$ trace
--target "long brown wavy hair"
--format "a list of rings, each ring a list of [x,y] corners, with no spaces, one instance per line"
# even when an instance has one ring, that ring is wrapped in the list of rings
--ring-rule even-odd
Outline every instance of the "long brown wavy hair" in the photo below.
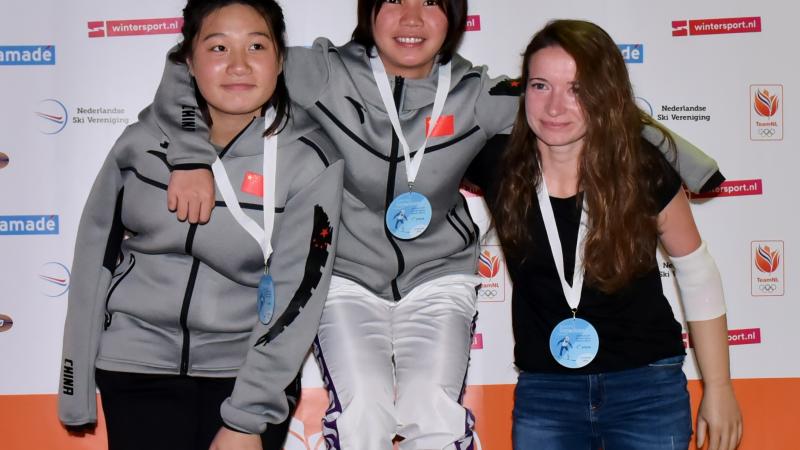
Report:
[[[590,22],[573,20],[557,20],[550,23],[535,35],[524,53],[522,69],[522,81],[526,86],[530,75],[528,65],[533,54],[544,48],[556,46],[566,51],[575,60],[578,98],[586,120],[587,129],[579,166],[579,188],[583,190],[586,201],[589,227],[584,249],[585,278],[587,283],[607,293],[615,292],[636,276],[652,269],[655,258],[658,206],[651,193],[665,180],[650,175],[659,173],[658,166],[664,159],[654,151],[642,151],[641,131],[644,125],[659,126],[637,107],[625,63],[617,45],[603,29]],[[495,226],[507,257],[511,260],[523,261],[533,242],[530,220],[537,207],[536,191],[542,179],[536,137],[526,121],[524,92],[508,146],[501,159],[498,174],[500,180],[495,193],[490,199]],[[664,135],[670,137],[662,127]]]

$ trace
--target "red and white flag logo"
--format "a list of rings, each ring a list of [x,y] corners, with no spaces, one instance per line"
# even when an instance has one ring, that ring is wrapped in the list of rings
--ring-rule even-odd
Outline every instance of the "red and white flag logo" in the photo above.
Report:
[[[676,37],[683,36],[688,36],[688,20],[678,20],[676,21],[672,21],[672,36]]]
[[[88,31],[88,38],[101,38],[106,36],[105,31],[105,21],[91,21],[87,23]]]
[[[444,115],[439,117],[437,123],[432,132],[430,132],[430,127],[431,117],[426,117],[426,136],[429,132],[431,137],[443,137],[455,135],[455,119],[454,115]]]
[[[263,197],[263,175],[249,171],[245,173],[243,181],[241,187],[241,191],[259,197]]]

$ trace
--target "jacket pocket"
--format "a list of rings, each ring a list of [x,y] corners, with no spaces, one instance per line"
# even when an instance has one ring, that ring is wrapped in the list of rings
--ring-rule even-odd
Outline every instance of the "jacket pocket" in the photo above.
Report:
[[[446,220],[454,230],[461,238],[464,243],[463,251],[465,250],[475,242],[477,238],[477,228],[469,215],[469,211],[465,209],[467,217],[465,219],[459,216],[457,206],[452,207],[446,215]]]
[[[112,316],[109,310],[109,304],[111,296],[120,283],[128,276],[133,269],[136,263],[135,255],[131,253],[128,260],[128,265],[121,274],[118,270],[112,279],[116,278],[108,292],[105,302],[105,311],[104,330],[107,330],[111,324]],[[122,267],[121,263],[118,267]]]

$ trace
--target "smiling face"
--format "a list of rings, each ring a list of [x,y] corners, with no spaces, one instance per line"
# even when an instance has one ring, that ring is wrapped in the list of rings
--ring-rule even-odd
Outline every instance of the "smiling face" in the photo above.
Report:
[[[269,27],[263,16],[252,7],[239,4],[233,4],[214,11],[205,17],[193,44],[193,51],[187,61],[190,71],[195,78],[200,92],[207,103],[212,122],[241,121],[243,126],[260,113],[261,108],[273,95],[281,68],[281,62]]]
[[[573,151],[582,149],[587,129],[585,115],[577,94],[576,62],[562,47],[550,46],[537,51],[532,55],[528,63],[529,74],[525,94],[525,109],[528,124],[536,136],[539,148],[544,149]]]
[[[430,73],[433,63],[447,36],[448,20],[438,1],[432,0],[389,0],[381,7],[374,20],[373,29],[373,37],[380,57],[388,73],[409,78],[424,78]]]

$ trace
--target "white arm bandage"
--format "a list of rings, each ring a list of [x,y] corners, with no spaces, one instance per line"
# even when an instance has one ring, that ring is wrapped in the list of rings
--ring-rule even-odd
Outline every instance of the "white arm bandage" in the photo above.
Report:
[[[696,250],[685,256],[671,258],[685,315],[686,321],[701,321],[713,319],[721,316],[726,313],[721,277],[714,260],[708,251],[706,243],[702,242]]]

